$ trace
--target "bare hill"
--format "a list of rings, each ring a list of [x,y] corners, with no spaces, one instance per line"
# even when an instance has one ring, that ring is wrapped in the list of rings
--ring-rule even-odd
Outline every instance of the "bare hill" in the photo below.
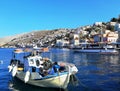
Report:
[[[0,38],[0,44],[6,46],[10,47],[9,46],[21,47],[32,46],[32,47],[36,45],[43,46],[41,45],[46,45],[46,44],[55,42],[56,37],[65,36],[67,32],[66,33],[66,29],[57,29],[53,30],[48,30],[34,31],[27,33],[13,36],[2,38]]]
[[[15,38],[19,38],[21,36],[25,34],[17,34],[19,35],[9,36],[2,38],[0,38],[0,46],[2,46],[9,42]]]

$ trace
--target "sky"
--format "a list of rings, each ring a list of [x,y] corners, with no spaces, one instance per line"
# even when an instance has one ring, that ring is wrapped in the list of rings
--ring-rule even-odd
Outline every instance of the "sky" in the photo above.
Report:
[[[87,25],[91,25],[95,23],[96,22],[106,22],[110,21],[111,18],[115,17],[117,18],[120,14],[120,0],[0,0],[0,38],[3,37],[10,36],[23,33],[40,30],[49,30],[63,28],[75,28]]]

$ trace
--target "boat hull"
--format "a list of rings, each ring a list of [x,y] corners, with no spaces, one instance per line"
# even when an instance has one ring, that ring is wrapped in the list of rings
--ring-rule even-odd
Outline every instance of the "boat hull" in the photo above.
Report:
[[[59,88],[66,89],[69,82],[70,77],[69,73],[60,75],[58,73],[58,76],[47,78],[43,79],[37,78],[35,79],[31,74],[29,81],[26,83],[28,84],[41,87],[55,88]],[[20,72],[16,74],[16,77],[22,81],[24,82],[25,73],[24,72]]]
[[[86,53],[116,53],[118,52],[114,49],[107,49],[109,50],[101,49],[76,49],[72,50],[75,52],[79,52],[83,53],[81,52]]]

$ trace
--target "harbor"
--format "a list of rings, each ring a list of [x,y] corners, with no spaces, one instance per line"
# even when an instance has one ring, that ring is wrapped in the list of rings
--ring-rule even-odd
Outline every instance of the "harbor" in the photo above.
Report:
[[[71,50],[70,49],[66,49],[52,48],[51,50],[50,48],[51,55],[50,53],[46,53],[42,55],[45,56],[49,56],[53,61],[57,60],[58,62],[60,61],[67,62],[75,64],[78,69],[76,76],[78,78],[78,82],[76,83],[70,83],[66,89],[64,90],[67,91],[75,91],[73,90],[80,91],[115,91],[119,91],[120,83],[120,64],[119,59],[120,55],[118,54],[100,55],[102,54],[96,53],[75,53]],[[8,69],[7,67],[9,64],[12,54],[11,54],[14,49],[2,49],[4,48],[0,49],[1,53],[0,59],[3,60],[3,64],[0,65],[0,73],[1,71],[0,77],[0,81],[5,84],[1,84],[0,86],[0,89],[4,91],[12,91],[17,90],[22,91],[26,91],[26,89],[30,91],[51,91],[60,91],[60,89],[45,88],[30,86],[18,80],[16,80],[14,81],[11,77],[9,72],[8,74]]]
[[[84,0],[0,0],[0,91],[120,91],[120,9],[120,0],[90,0],[92,1]]]

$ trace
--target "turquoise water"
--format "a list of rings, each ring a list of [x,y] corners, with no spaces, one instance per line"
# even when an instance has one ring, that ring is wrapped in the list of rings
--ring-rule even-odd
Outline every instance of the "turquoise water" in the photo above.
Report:
[[[120,55],[118,54],[109,54],[102,55],[104,54],[90,53],[75,53],[71,50],[65,49],[51,49],[50,51],[52,52],[43,54],[43,56],[48,56],[54,61],[64,61],[74,63],[77,67],[79,71],[78,72],[76,75],[78,79],[78,81],[77,85],[75,85],[69,84],[68,88],[64,91],[120,91]],[[0,61],[4,61],[2,62],[4,63],[0,64],[0,91],[61,91],[61,89],[57,89],[45,88],[36,87],[25,84],[22,82],[21,81],[12,79],[9,73],[8,72],[7,66],[9,65],[10,60],[12,57],[12,53],[13,49],[0,49]]]

